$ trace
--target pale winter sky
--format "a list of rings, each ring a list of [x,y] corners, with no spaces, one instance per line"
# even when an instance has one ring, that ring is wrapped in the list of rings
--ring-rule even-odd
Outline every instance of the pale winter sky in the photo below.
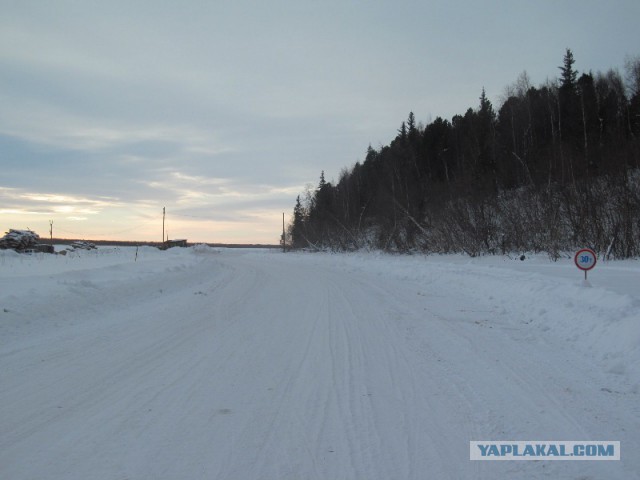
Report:
[[[464,1],[340,0],[216,1],[108,0],[0,0],[0,235],[10,228],[29,228],[46,237],[53,219],[55,236],[100,239],[162,240],[162,207],[166,207],[168,236],[206,242],[278,243],[283,211],[289,217],[297,195],[310,183],[316,186],[322,169],[329,180],[338,178],[340,170],[362,160],[369,144],[375,147],[389,143],[411,110],[422,123],[476,108],[483,85],[497,108],[505,87],[526,69],[534,86],[557,77],[566,47],[572,48],[578,71],[623,68],[626,55],[640,55],[640,1],[546,0]]]

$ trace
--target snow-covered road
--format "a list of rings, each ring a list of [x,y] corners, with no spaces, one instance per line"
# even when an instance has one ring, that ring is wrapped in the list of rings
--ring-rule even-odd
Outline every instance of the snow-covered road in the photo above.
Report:
[[[238,251],[201,248],[160,252],[144,248],[134,263],[132,249],[105,250],[76,257],[1,257],[0,268],[0,479],[294,479],[633,478],[640,475],[640,400],[638,365],[640,296],[602,288],[584,289],[574,280],[490,265],[405,257],[292,254],[284,255],[271,251]],[[621,440],[622,460],[618,462],[473,462],[468,459],[470,440]],[[633,264],[626,273],[633,275],[639,271]]]

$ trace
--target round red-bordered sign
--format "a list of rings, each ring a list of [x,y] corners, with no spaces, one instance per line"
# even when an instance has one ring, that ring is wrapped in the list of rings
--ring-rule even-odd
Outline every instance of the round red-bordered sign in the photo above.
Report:
[[[595,252],[591,249],[587,248],[583,248],[576,253],[574,259],[576,266],[580,269],[584,271],[588,271],[595,267],[597,260],[597,256]]]

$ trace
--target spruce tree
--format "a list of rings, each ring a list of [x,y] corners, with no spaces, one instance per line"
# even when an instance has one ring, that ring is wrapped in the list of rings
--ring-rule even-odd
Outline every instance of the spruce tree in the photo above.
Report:
[[[296,204],[294,208],[293,220],[293,224],[291,229],[292,243],[294,248],[299,248],[305,246],[304,233],[304,226],[305,214],[303,206],[301,205],[300,196],[298,195],[296,199]]]
[[[577,83],[577,78],[578,72],[572,68],[575,62],[572,51],[567,47],[563,61],[563,66],[558,67],[561,71],[560,88],[566,90],[575,91]]]

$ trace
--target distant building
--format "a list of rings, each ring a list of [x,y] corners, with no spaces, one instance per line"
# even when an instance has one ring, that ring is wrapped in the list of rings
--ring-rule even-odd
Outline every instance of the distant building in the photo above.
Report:
[[[168,240],[165,242],[166,246],[166,248],[179,247],[187,247],[187,240],[185,239],[176,239],[174,240]]]

